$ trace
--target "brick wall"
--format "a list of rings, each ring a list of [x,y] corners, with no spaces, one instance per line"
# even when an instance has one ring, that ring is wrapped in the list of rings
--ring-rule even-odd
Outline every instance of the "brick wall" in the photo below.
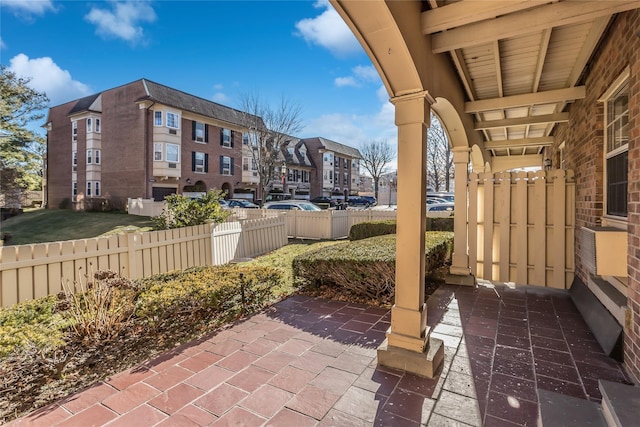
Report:
[[[640,382],[640,76],[640,9],[616,16],[590,63],[583,82],[587,90],[586,98],[575,102],[570,108],[570,122],[557,127],[555,133],[555,143],[552,149],[552,156],[557,162],[559,145],[565,141],[565,167],[575,171],[576,183],[576,227],[599,225],[603,214],[603,163],[604,159],[603,134],[603,104],[597,101],[610,87],[613,82],[626,68],[630,67],[629,109],[630,117],[628,209],[628,305],[631,315],[624,328],[625,337],[624,362],[629,372]],[[586,274],[581,257],[580,241],[576,241],[576,274],[586,281]]]
[[[73,106],[75,102],[70,102],[50,109],[48,119],[52,123],[52,128],[47,133],[47,207],[55,209],[61,207],[63,200],[68,199],[70,208],[72,193],[72,132],[71,123],[67,115],[70,110]],[[79,125],[78,132],[83,131]],[[81,163],[79,158],[78,163]]]

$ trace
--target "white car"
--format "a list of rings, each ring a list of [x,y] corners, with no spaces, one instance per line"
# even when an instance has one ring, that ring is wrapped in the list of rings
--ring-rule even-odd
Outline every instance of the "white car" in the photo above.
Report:
[[[265,203],[264,208],[267,209],[290,210],[317,211],[323,210],[313,203],[307,201],[295,200],[288,200],[284,201],[278,201]]]

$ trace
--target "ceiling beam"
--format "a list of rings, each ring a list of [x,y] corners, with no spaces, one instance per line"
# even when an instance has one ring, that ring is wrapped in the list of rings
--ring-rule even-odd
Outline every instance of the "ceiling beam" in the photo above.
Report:
[[[508,148],[544,146],[549,146],[553,144],[554,140],[552,137],[542,137],[538,138],[534,138],[514,139],[495,141],[485,141],[485,150],[503,149]]]
[[[423,34],[431,34],[436,32],[450,29],[482,20],[488,19],[542,5],[549,2],[544,0],[510,0],[476,1],[464,0],[459,2],[450,4],[430,10],[422,12],[421,16],[422,28]]]
[[[564,1],[550,4],[483,21],[473,23],[432,35],[432,49],[435,54],[487,43],[497,40],[533,33],[554,27],[584,22],[638,8],[638,0],[566,0]]]
[[[542,167],[542,156],[539,154],[527,154],[529,155],[505,156],[499,156],[491,157],[490,161],[491,163],[491,171],[495,173],[505,171],[529,167]]]
[[[474,130],[482,130],[518,126],[526,126],[536,124],[558,123],[563,122],[569,122],[569,113],[556,113],[556,114],[533,116],[518,118],[514,118],[499,120],[476,122],[474,126]]]
[[[465,105],[465,112],[470,113],[499,110],[511,108],[571,101],[584,98],[586,94],[585,86],[577,86],[569,88],[517,95],[505,97],[466,102]]]

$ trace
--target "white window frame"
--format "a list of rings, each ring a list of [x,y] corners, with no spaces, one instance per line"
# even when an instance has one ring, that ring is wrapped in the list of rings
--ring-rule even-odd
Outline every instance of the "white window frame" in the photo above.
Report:
[[[194,165],[196,174],[197,173],[204,173],[205,171],[205,153],[201,152],[195,152],[195,161]]]
[[[174,163],[178,163],[180,160],[180,145],[167,143],[166,145],[165,143],[165,158],[167,162]],[[169,148],[174,149],[175,147],[176,160],[173,160],[173,157],[170,157]]]
[[[95,118],[95,131],[96,133],[100,133],[101,131],[101,123],[100,118]]]
[[[222,162],[222,175],[225,176],[231,176],[231,157],[227,156],[222,156],[223,161]]]
[[[604,216],[613,220],[626,221],[628,216],[617,215],[609,213],[608,192],[608,161],[618,156],[628,152],[629,125],[629,101],[630,70],[628,66],[623,73],[615,80],[599,101],[604,103],[604,148],[603,171],[603,198]],[[616,125],[623,121],[625,116],[627,129],[626,142],[622,142],[618,144],[614,142],[612,137],[616,129]],[[617,115],[611,113],[613,102],[626,90],[627,98],[627,106],[626,110]],[[627,170],[627,182],[628,180],[628,168]],[[628,211],[628,199],[627,201],[627,213]],[[618,128],[622,132],[622,127]]]
[[[243,132],[243,138],[242,136],[243,145],[249,145],[249,133],[247,132]]]
[[[101,156],[101,150],[97,149],[94,149],[94,164],[99,165],[101,161],[100,154]]]
[[[163,144],[161,143],[154,143],[154,161],[162,161],[163,159]]]
[[[77,141],[78,128],[78,124],[77,121],[72,121],[72,141],[75,142]]]
[[[92,181],[87,181],[86,190],[86,196],[88,197],[92,197]]]
[[[92,164],[93,156],[93,154],[92,149],[87,149],[86,152],[86,164]]]
[[[206,125],[202,122],[195,121],[195,141],[198,142],[205,142],[205,127]]]
[[[158,110],[159,111],[154,111],[154,126],[163,126],[163,112]]]
[[[225,128],[224,127],[222,131],[223,135],[222,146],[224,147],[231,148],[231,129]]]
[[[94,181],[94,195],[95,197],[99,197],[101,195],[100,192],[101,191],[100,186],[100,181]]]
[[[93,131],[92,119],[90,116],[86,121],[86,132],[88,133],[92,133]]]
[[[77,181],[73,181],[72,184],[72,196],[75,198],[77,196],[78,192],[78,185]]]
[[[78,158],[78,154],[77,151],[73,151],[72,154],[72,171],[75,172],[77,171]]]
[[[175,129],[180,129],[180,116],[178,113],[167,111],[165,115],[166,115],[166,125],[168,128]]]

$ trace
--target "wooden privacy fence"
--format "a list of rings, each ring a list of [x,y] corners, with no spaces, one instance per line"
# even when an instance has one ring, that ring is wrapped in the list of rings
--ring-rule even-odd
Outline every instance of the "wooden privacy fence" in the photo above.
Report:
[[[198,266],[217,265],[241,258],[252,257],[278,248],[287,244],[284,218],[275,217],[214,225],[210,224],[175,229],[60,242],[0,247],[0,306],[7,307],[18,302],[58,293],[62,290],[62,281],[73,286],[74,279],[93,270],[111,270],[119,272],[132,279],[148,277],[156,274]]]
[[[523,285],[530,284],[565,289],[569,288],[574,277],[575,189],[574,175],[572,170],[555,170],[548,172],[515,172],[470,174],[468,190],[468,245],[470,269],[476,277],[494,281],[511,282]]]

